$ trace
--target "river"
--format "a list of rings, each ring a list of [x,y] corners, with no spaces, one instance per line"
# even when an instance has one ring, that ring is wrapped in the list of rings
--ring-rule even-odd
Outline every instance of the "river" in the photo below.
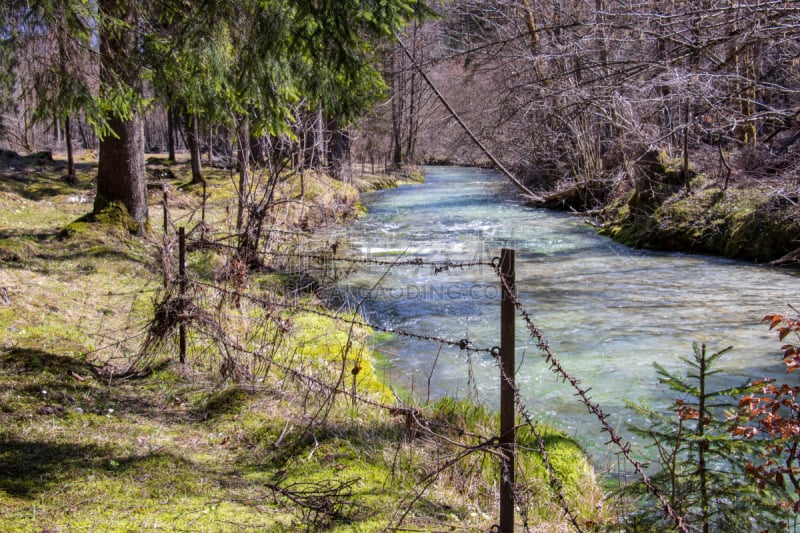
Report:
[[[504,247],[516,249],[518,296],[546,336],[552,349],[568,372],[579,378],[616,426],[641,422],[623,405],[626,399],[665,407],[673,402],[675,393],[658,384],[654,362],[681,373],[686,367],[679,358],[691,358],[693,342],[705,343],[711,351],[733,346],[716,367],[725,372],[714,379],[713,387],[731,386],[767,376],[794,383],[795,375],[785,375],[779,341],[760,321],[767,313],[788,311],[787,304],[797,303],[800,281],[797,272],[704,256],[634,250],[605,238],[574,215],[526,207],[495,171],[455,167],[427,167],[425,183],[364,194],[368,215],[338,230],[337,237],[349,256],[388,260],[418,258],[428,261],[490,261]],[[335,290],[362,304],[364,314],[373,324],[452,339],[470,338],[479,348],[499,345],[499,281],[490,267],[482,266],[436,273],[429,267],[371,267],[367,265],[345,277]],[[499,372],[492,357],[483,353],[467,354],[459,349],[397,335],[378,337],[375,348],[387,356],[382,369],[390,383],[413,392],[418,398],[471,395],[495,408],[499,402]],[[566,429],[602,464],[606,452],[598,425],[570,389],[548,370],[521,320],[517,326],[517,381],[525,403],[538,418]]]

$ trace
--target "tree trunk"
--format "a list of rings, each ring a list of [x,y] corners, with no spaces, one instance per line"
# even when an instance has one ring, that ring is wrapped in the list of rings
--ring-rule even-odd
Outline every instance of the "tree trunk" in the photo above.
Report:
[[[209,125],[208,132],[208,144],[207,163],[210,167],[213,163],[213,155],[214,149],[213,151],[214,135],[214,129],[213,125]]]
[[[251,161],[255,166],[257,168],[263,168],[266,166],[267,158],[264,142],[264,136],[257,137],[252,135],[250,137],[250,157]]]
[[[85,131],[83,123],[79,114],[77,122],[78,130],[81,138],[83,149],[89,149],[90,147]]]
[[[324,160],[327,152],[326,143],[327,145],[327,130],[322,107],[320,106],[317,111],[317,116],[315,122],[315,149],[318,169],[324,171],[326,165],[330,163]]]
[[[175,161],[175,141],[174,118],[174,110],[171,105],[167,109],[167,124],[168,140],[167,138],[168,157],[169,161]]]
[[[409,91],[408,132],[406,142],[406,160],[414,162],[414,155],[416,140],[416,134],[418,127],[418,121],[416,105],[417,73],[412,65],[410,76]],[[413,23],[412,40],[412,55],[411,62],[417,63],[417,44],[416,40],[417,30],[417,23]]]
[[[54,126],[55,139],[56,145],[56,149],[60,149],[62,145],[62,133],[60,119],[59,117],[55,117]]]
[[[107,136],[100,141],[97,183],[97,193],[94,204],[94,215],[113,202],[120,202],[127,210],[139,233],[143,233],[146,227],[148,214],[142,123],[137,102],[130,102],[130,111],[125,120],[113,111],[109,112],[108,123],[114,134]],[[122,83],[139,91],[139,75],[136,3],[119,0],[99,0],[98,7],[101,18],[119,19],[125,24],[103,24],[100,30],[100,62],[101,84],[107,86]]]
[[[404,96],[400,79],[402,75],[396,65],[395,55],[397,51],[393,50],[390,53],[390,59],[389,68],[391,73],[390,80],[391,111],[392,135],[392,166],[395,168],[401,168],[403,161],[403,157],[402,148],[403,144],[402,137],[402,124],[404,112]]]
[[[97,193],[94,204],[94,213],[96,214],[112,202],[121,202],[126,208],[136,225],[138,233],[143,233],[147,222],[148,213],[144,156],[144,143],[141,120],[138,112],[134,112],[130,120],[124,121],[115,116],[110,117],[108,121],[116,136],[107,136],[100,142],[97,184]]]
[[[347,130],[340,127],[335,119],[328,122],[328,128],[331,133],[331,139],[328,145],[328,160],[332,176],[336,179],[343,180],[344,174],[345,163],[350,153],[350,136]]]
[[[250,142],[249,125],[246,118],[242,117],[238,135],[238,148],[237,152],[239,171],[240,175],[239,182],[237,217],[237,233],[241,233],[243,229],[244,225],[245,208],[248,200],[249,178]]]
[[[314,135],[314,126],[309,111],[305,109],[302,113],[299,124],[302,130],[302,136],[300,141],[301,163],[303,169],[313,168],[314,164],[314,144],[315,140]]]
[[[67,162],[68,168],[67,172],[68,180],[72,182],[76,182],[76,174],[73,153],[71,130],[71,120],[68,113],[65,117],[64,125],[65,133],[65,140],[67,156]]]
[[[205,183],[205,178],[202,173],[201,169],[199,129],[199,122],[196,114],[193,113],[188,116],[187,135],[190,151],[192,177],[191,184]]]

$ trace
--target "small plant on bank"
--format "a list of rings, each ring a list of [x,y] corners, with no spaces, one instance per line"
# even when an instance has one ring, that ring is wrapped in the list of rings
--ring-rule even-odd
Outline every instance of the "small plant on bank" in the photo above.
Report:
[[[746,463],[747,470],[757,481],[760,487],[776,489],[780,495],[779,508],[792,511],[795,522],[800,511],[800,399],[800,386],[785,384],[762,383],[758,388],[742,397],[739,403],[739,424],[734,429],[734,434],[742,435],[760,444],[760,455],[757,461]],[[765,316],[764,321],[773,329],[777,330],[779,339],[783,343],[783,358],[789,373],[800,368],[800,312],[793,308],[795,316],[776,314]]]
[[[730,347],[709,355],[705,346],[694,343],[694,358],[680,358],[690,367],[684,376],[671,372],[655,363],[659,381],[678,394],[670,411],[658,411],[647,405],[630,405],[636,412],[647,420],[647,426],[629,426],[633,432],[652,441],[656,456],[652,459],[657,472],[651,478],[660,487],[673,509],[684,518],[684,525],[692,531],[735,531],[772,529],[779,524],[773,494],[752,483],[746,471],[749,463],[757,453],[757,443],[734,431],[736,420],[736,398],[753,390],[748,388],[731,388],[708,391],[710,377],[722,371],[712,368]],[[658,502],[640,482],[623,487],[623,494],[634,498],[635,511],[625,515],[623,522],[625,531],[659,531],[674,530],[676,526],[663,512]]]

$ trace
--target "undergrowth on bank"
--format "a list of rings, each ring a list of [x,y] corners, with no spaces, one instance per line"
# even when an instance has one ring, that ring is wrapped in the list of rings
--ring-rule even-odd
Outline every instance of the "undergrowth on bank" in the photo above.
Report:
[[[163,195],[158,187],[150,192],[151,235],[143,239],[115,226],[80,219],[91,206],[93,163],[81,161],[76,187],[58,181],[58,169],[42,166],[20,173],[0,175],[0,332],[0,519],[4,531],[149,530],[230,531],[251,528],[272,531],[377,531],[389,527],[423,530],[486,531],[496,522],[499,466],[491,447],[483,446],[497,432],[497,415],[469,402],[447,398],[415,407],[400,401],[373,366],[371,330],[315,312],[323,304],[293,276],[274,268],[237,277],[223,248],[196,249],[188,254],[189,277],[200,282],[240,289],[257,298],[231,298],[226,292],[192,293],[192,311],[186,364],[179,364],[174,319],[168,312],[175,285],[163,278],[175,273],[174,246],[160,235]],[[303,238],[317,226],[357,212],[355,189],[324,177],[306,175],[289,178],[277,193],[292,209],[277,210],[271,223]],[[604,521],[598,505],[602,496],[579,446],[554,429],[540,428],[568,500],[589,529]],[[526,496],[525,516],[534,529],[553,531],[566,527],[534,443],[521,436],[520,484]],[[203,188],[188,185],[188,168],[153,160],[155,166],[166,168],[170,227],[197,224]],[[228,171],[209,169],[205,221],[213,235],[230,235],[234,196]],[[304,309],[267,304],[287,295]],[[290,201],[309,190],[314,195],[294,204]],[[297,241],[273,246],[297,249]]]

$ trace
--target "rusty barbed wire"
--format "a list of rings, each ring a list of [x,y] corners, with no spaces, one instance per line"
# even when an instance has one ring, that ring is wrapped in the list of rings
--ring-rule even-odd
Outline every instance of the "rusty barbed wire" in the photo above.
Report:
[[[430,266],[437,273],[455,269],[463,269],[475,267],[491,267],[499,278],[503,287],[511,296],[511,301],[523,319],[539,350],[543,352],[545,361],[549,368],[576,391],[575,395],[600,422],[601,430],[609,434],[609,443],[613,443],[627,462],[632,465],[646,487],[660,502],[664,511],[674,522],[679,531],[688,532],[684,519],[675,512],[661,491],[645,473],[641,462],[632,457],[630,443],[624,440],[613,425],[608,422],[608,415],[588,396],[588,390],[580,387],[580,381],[567,372],[553,353],[545,338],[520,300],[510,289],[508,282],[500,270],[498,257],[490,261],[457,262],[449,261],[427,261],[419,257],[403,260],[390,261],[370,258],[344,258],[335,256],[336,250],[335,245],[330,253],[257,252],[262,258],[267,256],[318,261],[324,263],[339,261],[354,264],[369,264],[385,266]],[[495,348],[474,348],[472,341],[466,338],[455,340],[390,328],[324,311],[272,299],[258,297],[208,283],[193,281],[193,284],[249,300],[267,307],[275,307],[311,313],[323,317],[400,336],[433,342],[474,352],[495,353]],[[541,436],[520,397],[519,389],[515,387],[514,392],[516,408],[537,439],[551,482],[563,508],[576,530],[582,531],[563,494],[563,486],[549,463]],[[391,410],[399,408],[364,398],[342,387],[330,385],[319,379],[290,368],[273,360],[275,366],[303,381],[325,388],[335,394],[342,394],[356,401]],[[197,248],[210,247],[235,250],[235,246],[218,242],[212,243],[202,238],[196,241]],[[416,418],[418,412],[412,407],[400,407],[408,418]],[[230,345],[243,353],[248,353],[240,346]]]
[[[290,375],[300,381],[315,385],[335,394],[340,394],[360,403],[392,412],[406,408],[411,409],[411,406],[405,404],[399,405],[401,406],[388,404],[364,397],[344,388],[332,385],[319,378],[306,374],[296,369],[277,361],[274,357],[266,356],[262,353],[250,350],[248,350],[240,344],[226,338],[221,340],[221,343],[226,346],[244,354],[263,357],[267,360],[275,367]]]
[[[330,252],[306,253],[263,250],[256,252],[256,256],[311,260],[318,261],[324,263],[333,261],[354,264],[366,264],[380,266],[408,266],[419,267],[428,266],[434,269],[434,273],[439,273],[457,269],[462,270],[477,267],[486,267],[493,268],[493,264],[488,261],[454,261],[448,260],[432,261],[419,257],[395,261],[383,259],[375,259],[367,257],[346,257],[336,256],[337,249],[333,246]],[[192,244],[198,249],[206,247],[219,249],[238,250],[237,246],[216,241],[209,241],[205,239],[199,239]]]
[[[550,484],[555,492],[560,505],[575,529],[579,533],[583,533],[575,515],[570,506],[563,491],[563,485],[550,461],[544,440],[533,421],[533,419],[522,400],[519,389],[505,373],[500,362],[499,358],[496,358],[497,365],[500,370],[501,378],[512,388],[513,392],[514,401],[516,408],[531,431],[537,442],[537,447],[547,471]],[[520,447],[518,441],[516,446]]]
[[[447,443],[461,448],[467,453],[477,451],[492,452],[486,446],[496,446],[498,438],[472,435],[463,428],[457,428],[451,424],[444,424],[443,429],[457,430],[459,435],[481,438],[482,444],[470,445],[454,441],[434,431],[434,427],[441,425],[420,419],[420,411],[412,405],[393,406],[362,397],[355,393],[337,385],[332,385],[324,381],[277,362],[272,358],[268,358],[273,365],[299,380],[324,389],[334,394],[342,394],[356,402],[387,410],[393,415],[405,416],[407,427],[413,427],[435,438],[444,439]],[[548,472],[549,481],[555,492],[561,507],[578,533],[583,532],[563,492],[563,486],[551,463],[543,440],[521,400],[519,389],[515,387],[514,394],[517,407],[537,440],[539,451]],[[289,308],[343,321],[355,325],[373,327],[386,332],[390,329],[349,318],[309,308],[242,294],[243,298],[265,305]],[[471,352],[484,351],[496,356],[497,347],[481,350],[464,346],[470,342],[466,339],[455,341],[397,330],[391,330],[398,334],[448,345],[456,345]],[[233,292],[227,289],[209,284],[199,283],[209,288],[223,292]],[[243,353],[252,353],[237,345],[229,344],[229,346]],[[515,490],[517,500],[521,502],[523,497]]]
[[[259,351],[248,350],[237,342],[225,338],[219,340],[223,345],[244,354],[261,357],[267,361],[274,367],[301,382],[318,387],[336,395],[341,395],[358,403],[386,411],[392,416],[400,416],[404,418],[406,428],[423,433],[433,438],[439,439],[468,452],[480,451],[484,449],[487,444],[498,442],[498,436],[488,437],[473,432],[465,427],[444,420],[423,418],[422,409],[413,403],[402,401],[396,397],[400,403],[389,404],[375,399],[363,396],[342,386],[331,384],[317,377],[305,373],[279,361],[274,357],[265,354]],[[456,441],[436,432],[437,428],[441,430],[449,430],[459,436],[472,439],[476,439],[482,444],[469,444]]]
[[[454,347],[474,353],[491,353],[493,349],[476,347],[470,339],[464,338],[456,340],[418,333],[410,332],[403,329],[396,329],[382,326],[361,320],[356,320],[332,313],[273,299],[264,298],[242,293],[238,291],[208,283],[197,281],[193,281],[189,283],[218,291],[226,294],[243,298],[266,307],[277,307],[290,310],[310,313],[322,317],[384,332],[404,337],[427,341]]]
[[[102,296],[126,296],[137,295],[141,294],[154,293],[162,289],[159,287],[154,287],[154,288],[135,290],[128,291],[122,292],[114,292],[110,291],[102,294]]]
[[[363,257],[348,258],[344,257],[337,257],[332,254],[315,254],[272,252],[265,252],[265,254],[274,257],[282,257],[294,259],[309,259],[324,262],[329,262],[333,261],[342,262],[353,264],[367,264],[379,266],[413,266],[418,267],[429,266],[437,273],[458,269],[462,270],[475,267],[492,267],[491,262],[481,261],[469,261],[465,262],[447,261],[429,261],[419,257],[403,260],[393,261]]]
[[[493,258],[492,263],[504,289],[525,323],[532,337],[537,343],[537,348],[544,353],[544,358],[550,369],[563,380],[572,386],[580,400],[587,408],[589,412],[597,418],[601,426],[601,430],[609,434],[610,442],[614,444],[628,463],[632,465],[634,469],[640,477],[647,490],[661,502],[663,510],[674,522],[678,530],[684,533],[688,533],[688,528],[684,523],[683,517],[679,516],[666,499],[663,493],[645,473],[641,462],[633,458],[631,454],[631,444],[623,439],[614,426],[608,422],[608,414],[603,411],[598,404],[589,397],[588,390],[581,387],[578,379],[569,374],[552,352],[543,334],[535,324],[530,314],[509,285],[508,281],[500,269],[499,264],[499,258]]]

